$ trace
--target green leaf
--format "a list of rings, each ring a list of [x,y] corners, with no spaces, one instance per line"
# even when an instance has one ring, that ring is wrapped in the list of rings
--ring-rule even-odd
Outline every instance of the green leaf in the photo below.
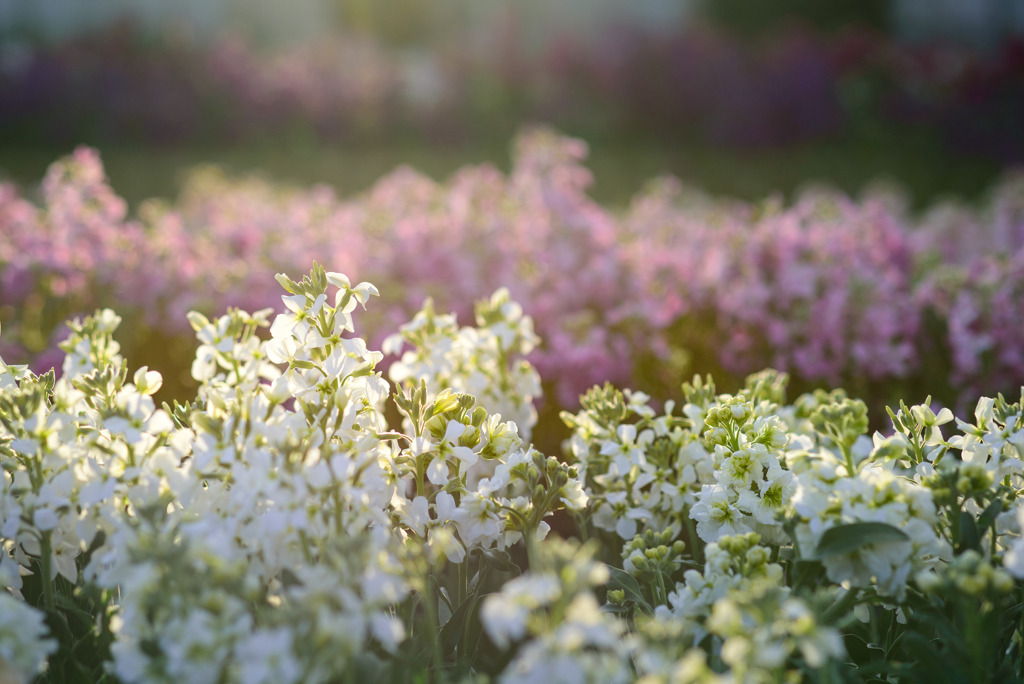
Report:
[[[478,547],[472,552],[481,554],[489,566],[499,571],[506,572],[515,572],[522,574],[520,568],[512,562],[509,552],[493,549],[482,549]]]
[[[966,511],[962,511],[960,521],[960,532],[957,547],[958,552],[962,552],[966,550],[978,550],[981,541],[978,527],[976,522],[974,516]]]
[[[463,627],[471,611],[472,606],[476,603],[476,597],[471,595],[464,600],[453,613],[449,619],[442,627],[438,637],[442,647],[443,654],[447,655],[453,651],[460,638]]]
[[[625,592],[626,599],[633,602],[648,615],[653,615],[654,611],[646,601],[642,594],[641,588],[637,580],[631,575],[623,570],[609,566],[609,570],[611,574],[611,579],[608,583],[608,588],[612,590],[620,589]]]
[[[625,605],[621,605],[606,603],[600,607],[600,611],[603,612],[613,614],[625,614],[629,612],[629,606]]]
[[[824,573],[824,566],[817,560],[800,559],[795,561],[791,566],[792,588],[798,588],[805,585],[812,586],[817,585],[819,579]]]
[[[447,591],[440,583],[438,579],[431,574],[430,580],[435,590],[438,594],[439,600],[439,614],[442,603],[449,612],[449,614],[454,612],[453,604]],[[440,623],[444,624],[445,620],[440,618]]]
[[[468,586],[468,590],[470,594],[474,594],[478,585],[486,573],[486,566],[477,571],[470,580]]]
[[[822,536],[812,558],[823,559],[851,552],[868,545],[892,542],[905,541],[909,539],[904,532],[888,524],[875,522],[862,522],[836,526],[826,531]]]
[[[989,528],[995,523],[996,519],[1003,511],[1003,504],[1001,499],[995,498],[986,508],[978,519],[978,526],[983,529]]]

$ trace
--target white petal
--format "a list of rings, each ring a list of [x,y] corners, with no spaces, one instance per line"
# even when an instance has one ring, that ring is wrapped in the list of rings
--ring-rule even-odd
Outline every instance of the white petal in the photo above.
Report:
[[[288,296],[282,296],[282,301],[288,309],[296,313],[300,313],[305,310],[307,299],[305,295],[296,295]]]
[[[448,443],[454,444],[457,439],[465,432],[466,426],[457,421],[452,420],[448,423],[444,439]]]
[[[426,474],[429,481],[436,486],[443,486],[447,484],[448,480],[448,469],[447,464],[438,459],[434,459],[428,467]]]

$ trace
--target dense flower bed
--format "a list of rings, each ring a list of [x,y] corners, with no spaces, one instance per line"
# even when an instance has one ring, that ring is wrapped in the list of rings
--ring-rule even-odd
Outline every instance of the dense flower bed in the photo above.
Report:
[[[282,306],[250,313],[235,308],[213,320],[194,310],[185,317],[200,343],[189,373],[200,386],[192,400],[156,407],[161,373],[128,366],[114,337],[123,320],[109,308],[70,322],[59,377],[0,362],[0,674],[5,681],[306,683],[360,681],[402,682],[673,683],[849,682],[1014,681],[1023,673],[1024,508],[1018,497],[1024,476],[1024,408],[1001,397],[980,399],[970,422],[924,404],[891,408],[891,430],[868,437],[867,405],[839,390],[818,390],[787,402],[788,376],[770,369],[750,376],[736,394],[720,394],[709,376],[685,384],[679,412],[673,400],[656,409],[644,393],[595,385],[562,420],[573,431],[563,460],[537,452],[524,436],[537,420],[529,405],[539,391],[536,372],[524,357],[538,342],[531,319],[504,289],[476,303],[474,327],[436,313],[430,301],[384,343],[402,358],[384,377],[377,367],[384,356],[356,334],[356,322],[377,305],[378,288],[315,265],[305,278],[276,274]],[[553,534],[559,515],[579,535],[588,542]]]
[[[343,200],[327,188],[293,189],[253,179],[231,180],[211,168],[193,174],[177,203],[146,202],[135,219],[105,181],[97,153],[84,148],[52,166],[42,185],[39,207],[8,185],[0,186],[0,322],[4,323],[3,354],[42,372],[59,361],[64,318],[115,304],[134,324],[122,344],[152,366],[184,364],[191,353],[184,314],[193,309],[218,316],[231,306],[254,310],[274,305],[277,294],[270,275],[322,259],[347,272],[383,284],[384,299],[363,325],[374,346],[432,297],[438,310],[469,320],[474,301],[505,285],[532,318],[543,342],[529,354],[554,401],[569,409],[588,386],[610,380],[678,397],[678,383],[695,368],[715,367],[725,386],[735,386],[745,374],[769,364],[792,374],[801,388],[846,382],[876,406],[895,395],[932,396],[951,406],[1024,383],[1024,347],[1018,329],[1024,314],[1024,183],[1008,177],[979,211],[942,203],[917,218],[903,209],[897,196],[879,194],[859,200],[824,190],[807,191],[787,205],[772,197],[757,205],[710,199],[667,178],[653,183],[623,212],[612,212],[586,197],[585,144],[538,130],[520,136],[509,175],[488,166],[464,168],[442,185],[402,167],[361,195]],[[178,394],[195,390],[176,373],[169,379]]]

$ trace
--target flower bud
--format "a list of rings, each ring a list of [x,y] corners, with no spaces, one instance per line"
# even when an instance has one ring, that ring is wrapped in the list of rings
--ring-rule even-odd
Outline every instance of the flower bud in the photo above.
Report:
[[[977,576],[967,574],[963,574],[956,578],[955,585],[966,594],[974,596],[982,593],[985,589],[985,582]]]
[[[995,569],[991,578],[991,585],[996,592],[1005,594],[1011,592],[1014,588],[1014,580],[1008,573],[1000,569]]]
[[[486,421],[488,414],[485,408],[481,406],[477,406],[473,411],[470,422],[474,427],[478,428]]]
[[[933,571],[922,571],[916,575],[916,583],[923,592],[930,593],[939,590],[943,584],[942,578]]]
[[[638,550],[637,549],[629,558],[630,563],[639,571],[644,571],[648,569],[650,564],[645,552]]]
[[[746,551],[746,560],[752,565],[759,566],[767,563],[770,557],[768,550],[761,546],[755,546]]]

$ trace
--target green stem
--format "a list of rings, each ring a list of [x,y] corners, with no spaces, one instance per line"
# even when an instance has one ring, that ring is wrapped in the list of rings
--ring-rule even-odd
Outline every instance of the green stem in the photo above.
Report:
[[[46,531],[42,533],[41,543],[40,572],[43,591],[44,605],[47,610],[51,611],[55,610],[56,605],[54,584],[52,574],[52,551],[50,531]]]
[[[660,595],[657,600],[659,605],[668,605],[668,594],[661,571],[657,571],[658,587],[660,591]]]
[[[1021,611],[1020,620],[1017,631],[1017,636],[1019,647],[1019,653],[1024,651],[1024,586],[1022,586],[1020,591],[1021,599]],[[1018,667],[1018,676],[1022,668]]]
[[[457,655],[459,660],[463,660],[467,657],[468,639],[468,629],[472,616],[475,605],[475,598],[478,594],[480,589],[479,584],[481,577],[477,578],[478,585],[471,594],[468,589],[469,579],[469,567],[471,555],[467,554],[467,556],[459,570],[460,576],[460,592],[464,593],[464,597],[460,601],[474,601],[462,625],[457,646]],[[484,562],[482,556],[478,568],[478,573],[482,572]]]
[[[536,530],[531,528],[526,528],[524,531],[524,538],[527,554],[528,567],[530,571],[537,572],[539,568],[537,553]]]
[[[439,636],[438,616],[437,605],[438,597],[430,578],[429,569],[425,578],[426,593],[427,592],[425,609],[427,614],[427,625],[433,656],[434,682],[443,682],[443,656]]]
[[[853,461],[851,448],[844,442],[840,443],[840,444],[847,468],[848,472],[848,477],[855,477],[857,472]]]
[[[456,607],[461,606],[468,596],[468,582],[469,584],[468,571],[469,557],[467,556],[465,560],[459,564],[459,574],[458,597],[458,601]]]
[[[691,546],[691,555],[697,564],[703,564],[703,544],[696,532],[694,521],[689,515],[690,508],[688,506],[684,511],[684,521],[687,529],[688,539]]]
[[[416,486],[417,496],[423,496],[425,488],[424,480],[425,468],[422,457],[417,457],[416,470]]]
[[[580,538],[583,543],[587,542],[589,538],[589,534],[588,523],[585,517],[580,513],[575,513],[574,516],[578,532],[579,532]]]
[[[850,588],[845,595],[823,612],[819,621],[823,624],[828,624],[842,616],[856,604],[859,592],[857,588]]]

